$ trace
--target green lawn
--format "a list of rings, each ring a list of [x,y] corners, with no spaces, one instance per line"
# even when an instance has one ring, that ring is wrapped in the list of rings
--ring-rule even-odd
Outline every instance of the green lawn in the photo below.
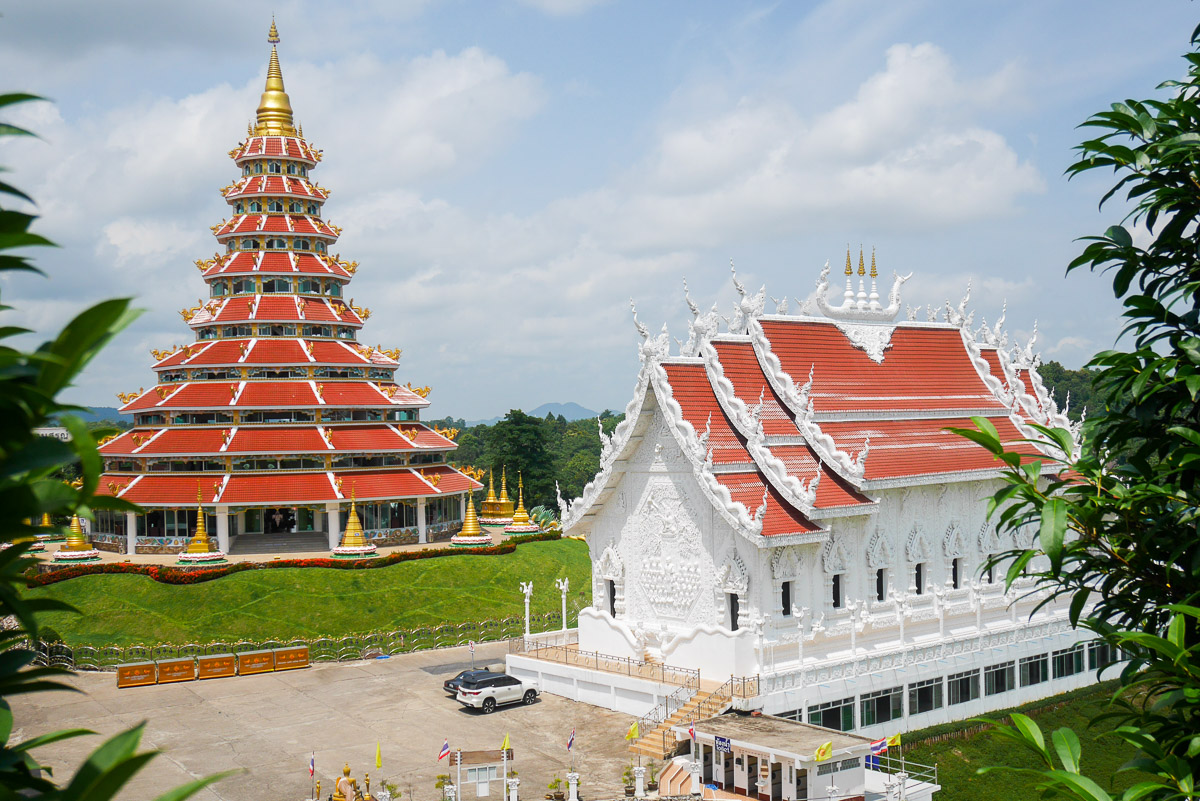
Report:
[[[993,772],[982,776],[975,774],[978,768],[991,765],[1034,768],[1039,766],[1030,753],[987,731],[961,739],[953,739],[926,745],[918,743],[924,732],[914,732],[907,736],[916,745],[904,747],[905,757],[924,764],[937,764],[940,785],[944,788],[937,796],[938,801],[1032,801],[1038,798],[1033,777],[1007,772]],[[1089,720],[1104,710],[1114,688],[1110,681],[1092,691],[1074,692],[1067,702],[1060,704],[1061,699],[1049,699],[1050,706],[1031,705],[1020,710],[1034,719],[1041,726],[1048,744],[1052,730],[1065,726],[1071,729],[1079,736],[1082,746],[1081,764],[1084,773],[1105,788],[1119,791],[1135,783],[1137,774],[1122,774],[1114,779],[1117,769],[1134,756],[1134,749],[1115,737],[1101,735],[1113,728],[1111,723],[1089,729]],[[938,733],[954,727],[946,726],[928,730],[928,733]]]
[[[101,575],[81,577],[26,591],[29,596],[59,598],[86,614],[46,613],[39,620],[56,630],[67,643],[81,645],[119,645],[281,639],[404,629],[432,624],[469,622],[523,615],[523,596],[517,584],[532,579],[534,586],[532,613],[558,612],[561,598],[553,579],[570,578],[569,608],[578,608],[590,595],[590,565],[586,543],[564,539],[523,544],[510,554],[486,556],[465,554],[400,563],[389,567],[361,571],[313,568],[284,568],[243,572],[192,586],[171,586],[137,575]]]

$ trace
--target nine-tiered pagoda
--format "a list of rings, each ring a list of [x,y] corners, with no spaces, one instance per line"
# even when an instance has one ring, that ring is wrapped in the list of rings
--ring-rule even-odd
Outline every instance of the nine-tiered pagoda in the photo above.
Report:
[[[123,413],[133,414],[134,428],[101,446],[107,469],[99,490],[141,504],[145,514],[98,512],[92,537],[98,547],[125,552],[169,553],[182,550],[196,529],[199,505],[223,552],[238,540],[256,550],[338,546],[350,515],[352,495],[366,540],[375,545],[446,539],[462,527],[468,492],[482,485],[445,463],[456,446],[451,434],[418,422],[429,389],[399,385],[395,376],[400,351],[367,346],[358,340],[369,311],[344,298],[358,265],[330,253],[341,231],[322,216],[329,192],[310,179],[322,156],[294,121],[275,46],[279,39],[273,23],[268,37],[272,46],[265,89],[246,139],[229,153],[241,174],[222,191],[232,217],[212,227],[224,251],[198,263],[210,297],[180,313],[195,335],[193,344],[154,354],[157,382],[151,389],[121,396]]]

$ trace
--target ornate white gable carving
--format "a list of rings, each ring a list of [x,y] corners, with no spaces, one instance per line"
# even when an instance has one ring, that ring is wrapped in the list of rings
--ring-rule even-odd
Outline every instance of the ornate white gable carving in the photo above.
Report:
[[[944,536],[942,545],[944,554],[949,558],[963,556],[965,548],[961,529],[957,523],[951,522],[948,527]]]
[[[666,619],[686,620],[704,585],[701,536],[686,498],[681,495],[671,479],[664,476],[655,476],[648,481],[640,502],[628,519],[622,533],[627,552],[638,560],[635,598],[646,603],[647,609],[638,610],[645,619]],[[631,594],[627,589],[627,603]]]
[[[849,561],[847,553],[841,538],[833,538],[824,546],[822,558],[824,572],[828,574],[842,573],[848,570]]]
[[[885,351],[891,347],[890,339],[895,329],[894,325],[866,324],[835,320],[834,324],[847,338],[853,346],[865,352],[871,360],[877,363],[883,363]]]
[[[890,541],[881,528],[877,528],[867,547],[867,563],[870,568],[875,569],[888,568],[894,563],[894,554]]]
[[[596,571],[603,579],[615,581],[623,580],[624,574],[624,565],[620,556],[610,544],[603,553],[597,565]]]
[[[981,526],[978,536],[979,548],[982,553],[987,554],[998,552],[1001,547],[1000,539],[994,525],[986,520]]]
[[[739,555],[735,551],[726,560],[717,574],[717,586],[724,592],[728,593],[745,594],[748,590],[749,581],[746,568]]]
[[[912,563],[918,563],[927,561],[930,557],[930,548],[922,531],[916,526],[914,526],[908,537],[906,547],[906,556],[908,561]]]
[[[775,549],[771,563],[773,577],[780,580],[794,578],[799,576],[804,562],[803,554],[795,545]]]

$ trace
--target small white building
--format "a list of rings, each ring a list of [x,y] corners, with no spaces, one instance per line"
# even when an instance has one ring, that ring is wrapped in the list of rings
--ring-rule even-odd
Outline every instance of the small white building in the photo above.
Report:
[[[901,277],[883,302],[860,259],[857,293],[848,259],[843,303],[829,304],[828,266],[798,315],[764,313],[765,288],[752,295],[733,277],[740,298],[726,327],[716,309],[702,314],[688,296],[694,319],[677,354],[666,330],[654,337],[639,322],[641,367],[625,420],[603,442],[600,473],[562,513],[566,533],[587,538],[593,565],[592,605],[579,613],[578,651],[698,671],[692,691],[672,696],[649,682],[640,695],[600,671],[512,654],[510,671],[542,680],[545,690],[649,715],[648,723],[665,720],[705,683],[721,684],[732,705],[874,737],[982,714],[1087,685],[1112,655],[1069,624],[1063,603],[1035,609],[1046,598],[1021,581],[1006,593],[1002,575],[982,569],[988,556],[1031,541],[1031,530],[1018,543],[999,535],[986,514],[986,499],[1002,485],[998,463],[987,450],[943,429],[972,427],[971,416],[986,417],[1006,439],[1038,438],[1030,422],[1077,431],[1053,401],[1038,376],[1033,345],[1011,348],[1001,322],[974,330],[966,301],[899,321]]]

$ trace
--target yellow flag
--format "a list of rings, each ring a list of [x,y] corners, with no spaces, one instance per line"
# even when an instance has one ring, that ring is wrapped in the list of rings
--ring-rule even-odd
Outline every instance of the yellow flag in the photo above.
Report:
[[[377,741],[377,747],[375,759],[376,768],[378,769],[382,768],[381,751],[380,741]]]
[[[510,743],[509,734],[506,732],[501,745],[500,750],[504,751],[510,748]]]
[[[888,737],[886,743],[888,747],[899,746],[901,745],[901,732],[896,734]]]
[[[814,761],[818,762],[827,760],[831,758],[833,754],[832,742],[830,741],[818,747],[814,755]]]
[[[638,722],[635,720],[631,725],[625,737],[626,740],[637,740],[639,737],[639,731]]]

